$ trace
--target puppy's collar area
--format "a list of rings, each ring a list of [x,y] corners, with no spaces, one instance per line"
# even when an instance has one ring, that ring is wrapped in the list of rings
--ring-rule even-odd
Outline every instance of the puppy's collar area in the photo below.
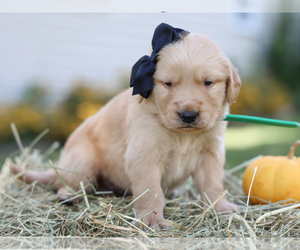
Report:
[[[130,87],[133,87],[133,95],[139,94],[143,97],[147,99],[149,96],[154,86],[153,76],[155,71],[156,64],[159,51],[166,45],[170,43],[178,41],[184,34],[188,34],[189,32],[178,28],[174,28],[168,24],[162,23],[155,29],[152,41],[152,47],[153,51],[150,57],[146,55],[141,58],[136,62],[132,68],[131,76],[130,81]]]

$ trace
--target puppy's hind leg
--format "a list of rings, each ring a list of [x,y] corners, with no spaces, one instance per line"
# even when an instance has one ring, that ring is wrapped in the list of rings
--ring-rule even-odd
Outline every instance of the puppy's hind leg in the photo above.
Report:
[[[81,189],[80,182],[82,182],[85,188],[87,193],[91,193],[95,188],[98,171],[95,151],[88,139],[84,139],[84,144],[83,142],[75,144],[72,144],[72,147],[67,145],[63,156],[60,168],[57,171],[59,175],[55,184],[56,189],[59,196],[61,200],[65,200],[69,198],[72,191],[76,192]]]

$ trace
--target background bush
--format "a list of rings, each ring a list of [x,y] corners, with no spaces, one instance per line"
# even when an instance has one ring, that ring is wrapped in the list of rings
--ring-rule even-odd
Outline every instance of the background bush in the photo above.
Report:
[[[246,80],[242,82],[242,86],[238,97],[235,103],[231,107],[231,113],[236,114],[252,115],[263,116],[278,118],[285,117],[291,115],[295,103],[292,95],[290,91],[277,79],[273,76],[266,76],[261,78],[257,81],[251,82]]]
[[[299,13],[281,13],[279,21],[272,42],[267,54],[267,62],[269,68],[279,80],[285,83],[285,87],[290,91],[293,96],[296,103],[298,110],[300,107],[300,47],[300,17]]]
[[[22,138],[31,138],[36,136],[46,128],[50,128],[50,131],[46,137],[52,140],[56,140],[64,143],[70,134],[88,117],[94,114],[113,97],[128,86],[128,78],[123,78],[120,90],[113,92],[109,92],[102,88],[94,87],[95,85],[85,81],[78,81],[73,83],[71,88],[62,101],[54,106],[49,106],[48,100],[50,99],[48,90],[44,87],[36,83],[25,90],[23,98],[20,102],[14,105],[1,109],[0,114],[0,142],[6,141],[13,138],[10,126],[11,121],[15,123]],[[255,82],[244,80],[241,90],[236,102],[231,108],[231,113],[262,116],[279,118],[283,115],[285,116],[291,112],[294,103],[293,96],[287,88],[278,80],[273,76],[266,76]]]
[[[70,134],[88,117],[96,113],[111,97],[115,93],[109,93],[103,89],[99,89],[87,84],[88,83],[81,81],[77,81],[73,86],[73,87],[61,103],[54,107],[49,117],[49,127],[50,129],[49,138],[61,141],[65,141]]]

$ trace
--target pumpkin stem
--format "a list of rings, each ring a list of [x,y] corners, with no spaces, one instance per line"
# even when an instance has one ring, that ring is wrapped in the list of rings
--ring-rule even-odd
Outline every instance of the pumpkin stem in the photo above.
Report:
[[[290,149],[289,153],[288,154],[287,158],[292,159],[294,157],[294,153],[296,149],[300,144],[300,140],[297,140],[292,146]]]

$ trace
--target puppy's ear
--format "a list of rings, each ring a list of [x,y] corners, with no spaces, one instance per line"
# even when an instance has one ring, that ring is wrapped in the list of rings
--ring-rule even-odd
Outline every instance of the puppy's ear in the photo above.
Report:
[[[234,103],[238,95],[241,85],[241,80],[239,76],[235,67],[229,62],[230,72],[227,82],[226,90],[227,98],[228,101],[230,105]]]

